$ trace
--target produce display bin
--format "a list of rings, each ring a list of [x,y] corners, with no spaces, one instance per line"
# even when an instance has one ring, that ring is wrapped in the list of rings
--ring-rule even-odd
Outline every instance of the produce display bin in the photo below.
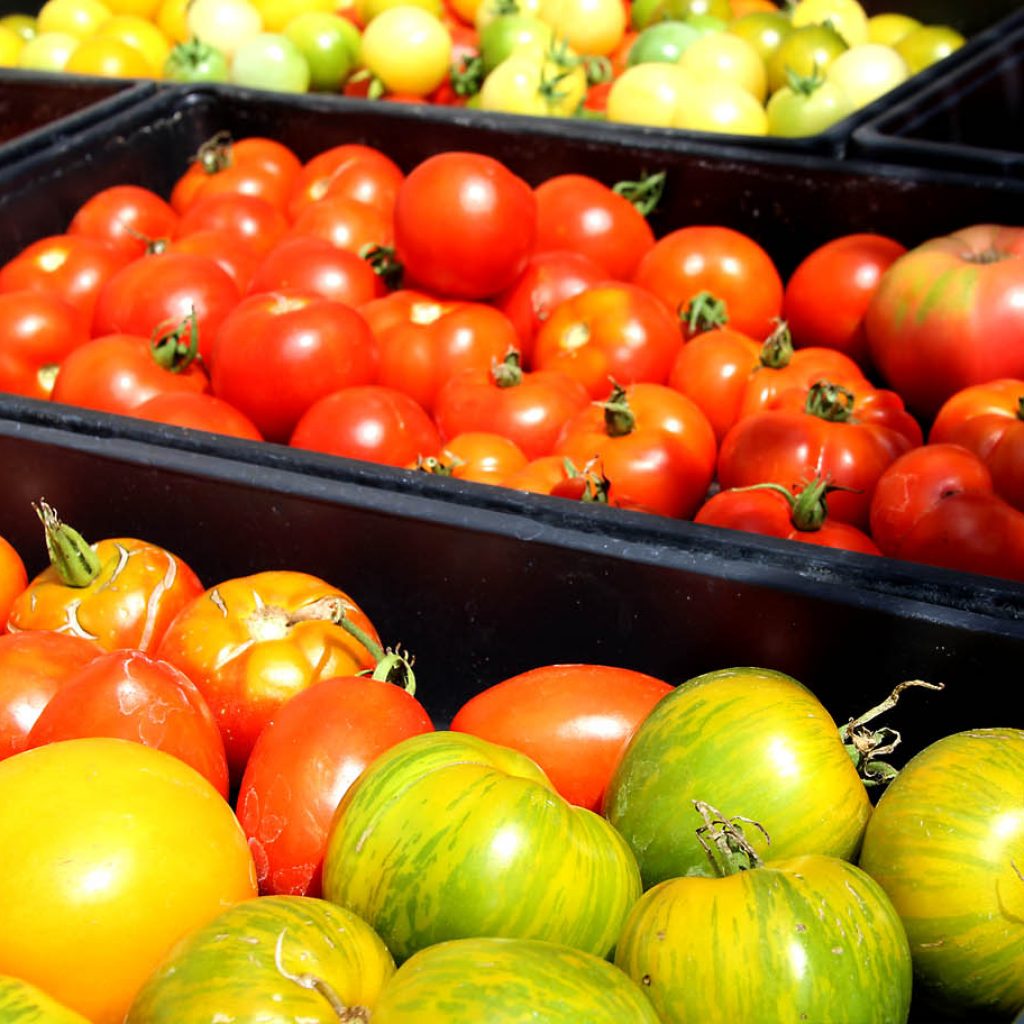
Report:
[[[1024,170],[1024,138],[1019,130],[1024,116],[1024,24],[981,48],[945,76],[937,79],[867,120],[854,131],[851,149],[866,158],[991,174],[1020,176]]]

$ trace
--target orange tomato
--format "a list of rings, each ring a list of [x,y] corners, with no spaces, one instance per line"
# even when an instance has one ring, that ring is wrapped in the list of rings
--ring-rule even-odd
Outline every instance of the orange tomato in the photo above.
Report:
[[[13,603],[27,585],[28,581],[26,568],[18,552],[7,540],[0,536],[0,634],[6,632],[7,621]]]
[[[439,456],[422,461],[417,467],[436,474],[474,482],[499,484],[509,475],[525,467],[528,460],[520,447],[511,439],[496,433],[481,431],[466,431],[452,437],[444,446]]]

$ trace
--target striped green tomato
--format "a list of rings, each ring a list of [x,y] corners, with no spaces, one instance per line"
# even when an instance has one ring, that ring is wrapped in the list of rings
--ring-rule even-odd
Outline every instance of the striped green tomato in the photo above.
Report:
[[[882,884],[904,921],[914,958],[915,989],[924,1004],[971,1021],[989,1015],[1005,1020],[1024,1007],[1024,729],[992,728],[958,732],[934,742],[910,759],[880,799],[865,835],[859,864]]]
[[[5,1024],[89,1024],[86,1018],[67,1007],[60,1004],[34,985],[19,979],[8,976],[0,976],[0,1020]]]
[[[416,953],[401,966],[385,988],[372,1018],[374,1024],[476,1024],[583,1024],[659,1024],[659,1018],[641,988],[608,961],[573,948],[540,940],[493,938],[457,939],[433,945]]]
[[[234,905],[207,925],[183,937],[140,989],[125,1019],[125,1024],[180,1024],[197,1021],[272,1024],[338,1024],[339,1008],[372,1010],[385,982],[394,972],[394,962],[380,938],[358,916],[319,898],[283,895],[260,897]]]
[[[815,854],[775,861],[725,877],[668,879],[646,892],[627,917],[614,962],[644,987],[664,1024],[699,1021],[800,1021],[851,1024],[903,1024],[908,1018],[911,989],[911,962],[907,939],[895,910],[879,885],[855,865],[838,858]]]
[[[637,863],[625,842],[604,819],[587,809],[575,807],[557,794],[539,767],[525,755],[467,734],[441,731],[403,740],[372,762],[341,800],[329,834],[323,869],[323,896],[359,914],[375,928],[399,962],[423,947],[451,939],[490,936],[544,939],[606,957],[612,949],[626,913],[641,891]]]
[[[809,690],[789,675],[762,668],[732,668],[704,674],[684,683],[660,701],[632,737],[607,790],[603,814],[624,835],[637,858],[646,888],[673,877],[707,869],[707,860],[691,822],[693,801],[702,801],[758,821],[770,837],[770,846],[759,836],[753,838],[758,853],[772,859],[815,853],[854,859],[871,810],[868,794],[827,710]]]

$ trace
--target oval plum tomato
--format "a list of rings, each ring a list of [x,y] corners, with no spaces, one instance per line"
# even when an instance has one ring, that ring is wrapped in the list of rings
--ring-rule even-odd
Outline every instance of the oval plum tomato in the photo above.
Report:
[[[157,649],[156,656],[175,665],[195,683],[216,717],[224,739],[232,781],[238,782],[258,734],[285,701],[318,680],[374,668],[377,659],[341,622],[349,622],[379,647],[378,635],[366,615],[346,593],[316,577],[296,571],[269,571],[223,581],[193,599],[174,618]]]
[[[781,313],[783,294],[783,283],[777,268],[768,253],[754,239],[743,233],[723,226],[703,226],[693,225],[677,229],[661,237],[642,258],[632,278],[634,283],[654,293],[673,314],[683,315],[699,293],[708,293],[725,305],[728,326],[756,338],[769,335]]]
[[[527,457],[515,442],[500,434],[482,431],[466,431],[455,435],[445,442],[437,455],[418,459],[415,465],[409,467],[442,476],[479,483],[502,484],[509,475],[522,469],[527,463]]]
[[[941,407],[929,431],[929,442],[959,444],[977,454],[986,464],[991,474],[995,492],[1017,509],[1024,511],[1024,379],[1002,379],[965,388],[949,398]]]
[[[341,388],[369,383],[376,378],[377,348],[368,326],[359,313],[347,305],[314,295],[283,291],[260,293],[247,297],[226,315],[213,343],[211,382],[213,393],[248,416],[267,440],[285,442],[306,410],[319,399]]]
[[[639,382],[663,384],[683,343],[679,323],[655,296],[642,288],[626,282],[607,282],[587,289],[561,302],[537,331],[532,364],[535,369],[564,372],[580,380],[594,399],[605,399],[615,383],[626,386]]]
[[[71,351],[88,341],[89,335],[83,319],[75,309],[59,296],[42,291],[26,290],[0,293],[0,391],[41,399],[50,398],[59,365]]]
[[[443,437],[449,438],[466,431],[488,431],[502,435],[515,442],[529,460],[553,452],[562,427],[569,418],[590,404],[590,396],[583,384],[573,377],[556,371],[524,372],[514,351],[488,370],[467,370],[451,376],[439,391],[434,410],[435,420]]]
[[[453,730],[471,733],[493,742],[522,751],[541,767],[561,795],[574,804],[599,812],[607,784],[633,730],[663,696],[674,689],[669,683],[646,674],[624,668],[584,664],[561,664],[534,668],[486,688],[461,706],[450,723]]]
[[[178,611],[204,590],[195,572],[178,556],[156,544],[139,539],[119,537],[105,538],[89,545],[76,530],[61,522],[53,508],[40,500],[37,510],[43,523],[52,564],[34,577],[13,604],[8,621],[8,631],[52,630],[93,640],[106,650],[130,648],[151,652]]]
[[[253,250],[262,255],[270,251],[289,229],[289,223],[281,209],[262,197],[241,194],[228,193],[213,195],[196,200],[180,217],[175,232],[175,237],[183,237],[200,230],[209,229],[226,230],[239,235]]]
[[[409,466],[419,458],[437,455],[441,445],[439,433],[429,414],[412,398],[403,392],[380,385],[368,385],[360,387],[344,388],[313,403],[298,422],[289,442],[291,446],[328,454],[399,467]]]
[[[344,143],[322,151],[305,163],[293,183],[287,210],[289,217],[294,221],[307,206],[330,196],[341,196],[376,207],[386,214],[393,211],[398,189],[405,175],[396,163],[379,149],[359,143]]]
[[[9,613],[13,602],[27,586],[28,580],[26,567],[18,551],[4,538],[0,535],[0,635],[6,632]]]
[[[67,232],[72,235],[80,234],[111,241],[133,258],[142,255],[150,241],[171,236],[178,221],[178,215],[166,200],[150,189],[132,185],[118,185],[106,188],[94,194],[79,207],[69,224]]]
[[[640,382],[625,389],[616,388],[606,403],[593,403],[566,422],[554,452],[568,457],[578,468],[594,462],[609,483],[608,503],[614,506],[682,518],[691,517],[704,500],[713,477],[717,448],[712,428],[703,413],[690,399],[663,385]]]
[[[582,253],[603,267],[608,277],[619,280],[630,280],[640,260],[655,243],[654,233],[643,213],[628,199],[597,179],[585,174],[561,174],[548,178],[536,187],[538,231],[535,246],[537,251],[565,249]]]
[[[865,328],[871,359],[888,387],[900,392],[911,411],[931,418],[945,400],[964,387],[1002,378],[1024,378],[1024,280],[1020,271],[1024,254],[1024,230],[993,225],[975,225],[946,236],[931,239],[897,259],[882,275],[865,315]]]
[[[288,894],[318,897],[321,893],[321,871],[329,826],[341,798],[365,767],[378,755],[406,737],[434,730],[430,717],[411,691],[378,678],[348,676],[322,679],[292,697],[276,711],[258,737],[247,762],[237,798],[237,816],[247,836],[256,865],[261,894]]]
[[[537,200],[529,185],[494,158],[476,153],[449,151],[426,158],[409,173],[399,188],[394,213],[396,256],[405,269],[409,285],[464,299],[483,299],[496,295],[509,286],[522,272],[533,249],[537,226]]]
[[[325,240],[340,249],[362,256],[374,249],[391,248],[394,242],[394,227],[391,215],[383,210],[344,195],[339,195],[326,198],[310,204],[297,215],[288,233],[288,237],[315,237]]]
[[[92,325],[93,336],[124,333],[149,337],[158,326],[181,323],[194,315],[198,331],[199,356],[209,364],[215,336],[225,316],[240,301],[241,293],[232,277],[213,259],[181,252],[165,252],[142,257],[129,263],[107,280],[97,297]]]
[[[184,236],[170,240],[160,251],[175,253],[184,253],[211,258],[233,279],[241,294],[245,294],[261,258],[244,239],[236,233],[219,229],[201,229]]]
[[[192,768],[169,754],[129,741],[102,737],[69,740],[26,751],[0,762],[0,845],[8,862],[0,880],[0,898],[7,926],[0,937],[0,972],[27,979],[95,1024],[120,1024],[137,990],[177,941],[230,906],[258,895],[254,867],[244,836],[229,804]],[[62,884],[40,885],[43,878],[61,878]]]
[[[831,240],[817,247],[801,261],[786,282],[781,315],[788,324],[796,347],[825,347],[843,352],[863,367],[868,366],[868,352],[863,320],[869,303],[884,271],[907,250],[903,244],[889,237],[872,233],[855,233]]]
[[[152,397],[131,410],[131,415],[148,421],[206,431],[249,440],[263,440],[262,436],[250,419],[227,402],[209,393],[163,392]]]
[[[249,294],[278,291],[293,291],[319,296],[354,307],[358,307],[382,295],[385,289],[384,281],[372,268],[369,263],[352,252],[336,247],[324,239],[313,237],[291,237],[283,240],[267,253],[253,273],[247,289]]]
[[[228,798],[228,774],[223,742],[215,719],[195,685],[178,668],[136,650],[121,650],[98,655],[67,678],[42,710],[26,739],[29,749],[53,742],[85,737],[105,736],[138,742],[173,755],[201,773],[224,798]]]

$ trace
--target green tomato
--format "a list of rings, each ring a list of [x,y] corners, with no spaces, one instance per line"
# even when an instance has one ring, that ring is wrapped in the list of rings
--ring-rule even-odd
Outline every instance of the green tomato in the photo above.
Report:
[[[37,34],[36,17],[27,14],[13,13],[0,17],[0,24],[10,29],[26,41],[31,39]]]
[[[829,64],[840,54],[849,49],[844,40],[831,26],[814,24],[793,29],[784,39],[768,62],[767,67],[768,93],[772,93],[788,83],[788,73],[791,71],[802,77],[811,77],[817,72],[825,72]]]
[[[792,74],[789,84],[775,91],[769,99],[766,108],[769,135],[778,137],[797,138],[820,134],[849,115],[854,110],[850,99],[837,83],[829,81],[820,75],[808,79]]]
[[[489,73],[520,47],[532,44],[539,44],[545,48],[550,45],[553,39],[553,32],[549,24],[533,14],[502,14],[487,23],[479,34],[479,50],[485,74]]]
[[[894,47],[906,63],[911,74],[915,74],[950,55],[965,44],[965,39],[958,31],[946,25],[923,25],[909,31],[897,41]]]
[[[229,80],[229,68],[226,56],[218,49],[197,39],[193,39],[187,42],[174,45],[163,67],[163,76],[165,80],[182,83],[205,82],[217,82],[224,83]]]
[[[230,65],[230,81],[234,84],[246,87],[296,93],[306,93],[310,82],[310,69],[302,53],[292,40],[279,33],[260,33],[238,46]]]
[[[629,66],[652,62],[676,63],[686,48],[702,36],[700,30],[686,21],[665,20],[655,23],[642,30],[630,48],[627,62]]]
[[[770,12],[756,11],[740,17],[729,22],[725,30],[744,39],[754,47],[766,65],[792,29],[791,23],[783,12]]]
[[[361,40],[359,30],[348,18],[328,12],[308,11],[290,20],[282,33],[295,44],[306,60],[310,74],[309,88],[314,91],[338,92],[358,62]]]

